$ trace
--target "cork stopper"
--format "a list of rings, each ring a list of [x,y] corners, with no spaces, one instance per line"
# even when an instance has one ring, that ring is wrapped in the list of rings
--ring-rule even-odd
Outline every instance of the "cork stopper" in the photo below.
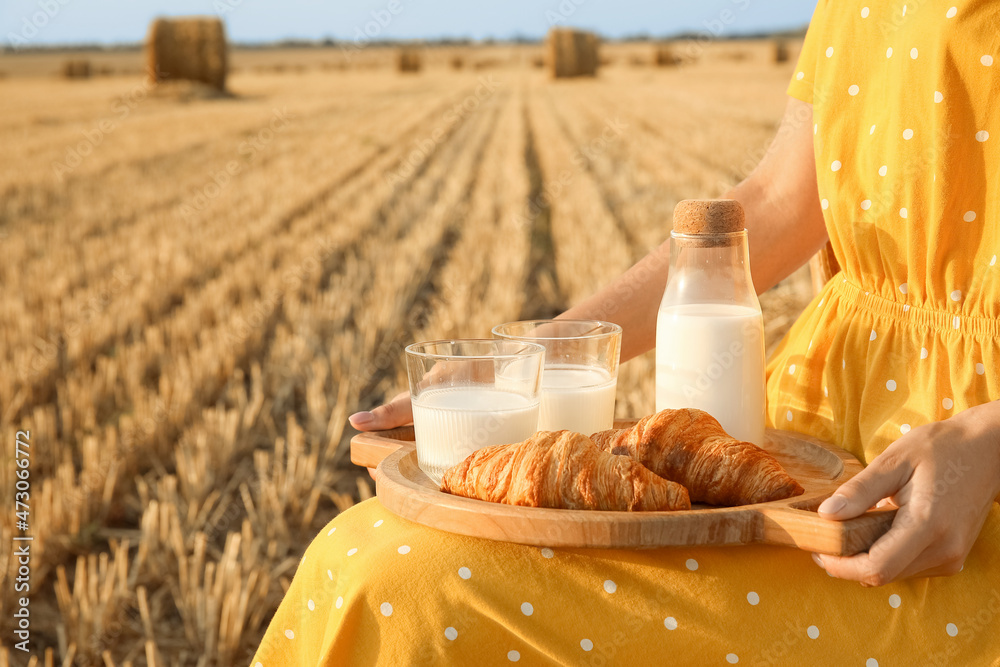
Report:
[[[745,227],[744,210],[738,201],[726,199],[692,199],[679,202],[675,208],[673,218],[673,231],[680,234],[693,235],[705,235],[722,234],[743,231]]]

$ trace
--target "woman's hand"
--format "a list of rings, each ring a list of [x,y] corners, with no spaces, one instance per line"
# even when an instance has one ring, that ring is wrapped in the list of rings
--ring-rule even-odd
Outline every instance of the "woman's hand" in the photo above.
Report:
[[[821,504],[818,510],[823,518],[843,520],[859,516],[885,498],[899,508],[889,531],[873,544],[868,552],[847,557],[813,554],[814,560],[832,576],[861,582],[862,586],[878,586],[911,576],[944,576],[959,572],[981,529],[992,504],[1000,491],[1000,401],[975,407],[946,420],[916,428],[899,438],[860,473],[840,487],[836,493]]]
[[[412,421],[412,409],[410,401],[410,395],[408,391],[399,394],[386,404],[378,407],[369,412],[365,411],[352,414],[349,418],[351,425],[359,431],[375,431],[393,429],[407,424]]]

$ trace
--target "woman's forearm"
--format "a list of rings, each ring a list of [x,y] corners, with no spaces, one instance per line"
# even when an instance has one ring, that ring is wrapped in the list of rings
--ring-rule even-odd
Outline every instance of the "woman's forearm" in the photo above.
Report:
[[[808,260],[827,240],[817,193],[815,167],[813,160],[811,106],[793,100],[789,105],[780,130],[768,152],[753,173],[724,197],[738,200],[745,209],[753,280],[758,293],[765,291],[789,275]],[[657,310],[667,281],[669,258],[669,242],[665,241],[608,286],[563,313],[562,318],[597,319],[618,323],[623,329],[621,360],[625,361],[654,348]]]

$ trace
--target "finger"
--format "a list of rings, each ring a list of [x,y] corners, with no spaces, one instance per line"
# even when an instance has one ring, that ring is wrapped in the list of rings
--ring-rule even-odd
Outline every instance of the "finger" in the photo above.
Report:
[[[934,539],[927,530],[922,530],[914,520],[907,518],[906,507],[897,512],[892,528],[874,543],[868,552],[846,557],[821,555],[815,560],[831,575],[839,578],[856,581],[868,586],[881,586],[899,578],[916,559],[921,556]]]
[[[370,468],[367,468],[368,473],[373,480],[375,479],[375,470],[376,469],[368,467]]]
[[[378,407],[369,412],[359,412],[350,416],[349,420],[352,426],[361,431],[368,431],[385,430],[405,425],[412,421],[412,409],[408,392],[401,392],[388,403]]]
[[[820,505],[817,511],[823,518],[841,520],[852,518],[861,515],[882,499],[896,494],[909,480],[912,470],[905,462],[880,464],[881,457],[876,457],[870,465],[855,476],[840,486],[834,494]]]

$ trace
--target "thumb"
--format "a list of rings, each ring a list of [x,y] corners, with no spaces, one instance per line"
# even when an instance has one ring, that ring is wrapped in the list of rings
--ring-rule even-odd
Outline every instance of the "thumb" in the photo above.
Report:
[[[412,410],[409,392],[402,392],[396,396],[388,403],[378,407],[369,412],[359,412],[350,416],[349,420],[352,426],[361,431],[369,431],[386,430],[409,424],[412,420]]]
[[[839,487],[836,492],[819,506],[817,511],[823,518],[838,520],[854,518],[864,513],[884,498],[890,497],[900,490],[907,481],[910,474],[909,468],[903,462],[881,463],[882,457],[876,457],[869,466]]]

